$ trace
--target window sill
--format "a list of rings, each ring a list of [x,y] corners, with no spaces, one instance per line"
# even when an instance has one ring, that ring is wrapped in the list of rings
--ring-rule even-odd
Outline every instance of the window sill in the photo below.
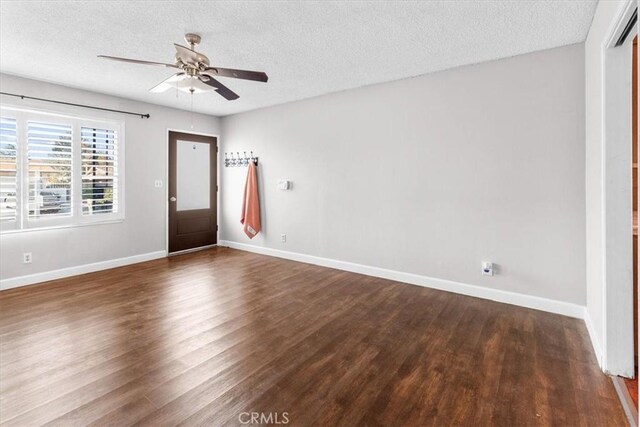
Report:
[[[114,219],[101,221],[81,223],[79,224],[59,225],[53,226],[37,227],[20,229],[6,230],[0,231],[0,236],[7,235],[27,233],[34,232],[54,230],[72,228],[79,228],[84,227],[105,225],[121,223],[124,222],[124,217],[119,219]]]

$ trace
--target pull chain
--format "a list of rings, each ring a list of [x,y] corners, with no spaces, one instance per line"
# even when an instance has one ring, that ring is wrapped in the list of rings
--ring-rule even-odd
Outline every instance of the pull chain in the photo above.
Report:
[[[190,122],[190,128],[192,129],[194,128],[193,121],[193,101],[194,89],[192,88],[190,89],[191,97],[191,103]]]

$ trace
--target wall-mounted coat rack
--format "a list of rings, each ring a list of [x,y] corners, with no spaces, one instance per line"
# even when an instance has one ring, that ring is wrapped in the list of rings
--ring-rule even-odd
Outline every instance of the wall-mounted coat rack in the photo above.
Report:
[[[258,163],[258,157],[253,155],[253,152],[251,151],[248,157],[246,150],[241,157],[240,152],[236,152],[236,155],[232,152],[229,153],[225,152],[225,156],[224,163],[225,167],[245,167],[249,165],[249,162],[252,162],[257,165]]]

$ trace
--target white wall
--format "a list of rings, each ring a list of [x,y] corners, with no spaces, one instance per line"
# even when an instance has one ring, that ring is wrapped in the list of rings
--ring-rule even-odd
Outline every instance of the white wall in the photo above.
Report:
[[[574,45],[330,95],[222,118],[223,151],[252,151],[260,157],[259,175],[262,185],[263,232],[251,241],[243,234],[239,219],[246,168],[222,168],[222,239],[377,267],[582,305],[586,303],[585,270],[584,45]],[[498,276],[482,277],[480,266],[483,259],[499,264]],[[293,181],[292,191],[277,191],[275,182],[282,177]],[[287,233],[287,243],[280,243],[280,235]]]
[[[605,233],[605,195],[602,191],[605,187],[605,170],[602,165],[606,163],[603,121],[603,107],[605,100],[603,82],[603,76],[605,52],[604,48],[627,1],[600,1],[585,44],[585,59],[586,167],[585,174],[586,194],[587,314],[586,320],[597,355],[601,364],[607,371],[617,374],[630,374],[624,367],[625,363],[607,363],[606,359],[607,347],[612,354],[617,346],[628,347],[630,343],[616,342],[616,329],[621,332],[624,328],[612,321],[608,326],[611,333],[608,341],[605,325],[607,299],[605,285]],[[631,238],[629,217],[627,221],[620,221],[621,226],[626,227],[626,234],[628,241],[627,256],[629,268],[623,269],[618,268],[609,272],[631,276]],[[610,297],[610,315],[615,316],[615,312],[624,313],[619,302]],[[612,188],[609,196],[613,199],[614,192],[631,193],[631,181],[629,178],[627,191],[622,188]],[[631,145],[627,142],[624,147],[628,150],[627,156],[616,154],[620,160],[630,162]],[[632,328],[631,317],[622,323],[628,329]],[[629,175],[630,164],[619,170]],[[629,196],[627,202],[629,215],[631,210],[631,199]],[[617,354],[628,361],[631,354]],[[629,64],[627,79],[630,83],[631,68]],[[618,295],[611,292],[610,296],[619,298],[622,293]],[[633,364],[631,360],[630,368],[633,373]],[[622,140],[629,141],[630,137]],[[628,315],[620,318],[627,319]],[[631,304],[630,298],[627,303]],[[630,90],[628,96],[630,100]]]
[[[166,179],[167,128],[214,134],[220,134],[219,118],[193,113],[194,130],[191,130],[191,113],[184,111],[137,102],[17,77],[0,74],[0,87],[2,91],[117,109],[146,113],[150,113],[151,119],[141,119],[137,117],[26,100],[22,101],[3,96],[1,100],[31,107],[70,112],[85,116],[125,120],[125,219],[120,223],[9,234],[0,236],[0,276],[3,281],[16,277],[127,257],[154,253],[165,250],[165,211],[165,188],[154,188],[155,179]],[[22,252],[32,252],[34,261],[30,264],[22,264]]]

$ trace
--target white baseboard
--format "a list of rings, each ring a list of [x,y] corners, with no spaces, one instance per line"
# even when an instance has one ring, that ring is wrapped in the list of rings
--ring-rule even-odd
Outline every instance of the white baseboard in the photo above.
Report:
[[[236,242],[221,240],[218,245],[241,250],[337,269],[411,284],[495,301],[558,314],[576,318],[583,319],[585,314],[585,307],[580,305],[502,290],[493,289],[451,281],[376,267],[308,255],[274,249]]]
[[[102,270],[133,264],[156,259],[166,257],[166,252],[164,250],[137,255],[93,263],[76,266],[50,271],[38,273],[5,279],[0,280],[0,290],[4,290],[38,283]]]
[[[604,365],[604,361],[602,347],[599,341],[593,324],[590,316],[585,306],[584,319],[590,338],[597,360],[599,367],[604,371],[606,367]]]

